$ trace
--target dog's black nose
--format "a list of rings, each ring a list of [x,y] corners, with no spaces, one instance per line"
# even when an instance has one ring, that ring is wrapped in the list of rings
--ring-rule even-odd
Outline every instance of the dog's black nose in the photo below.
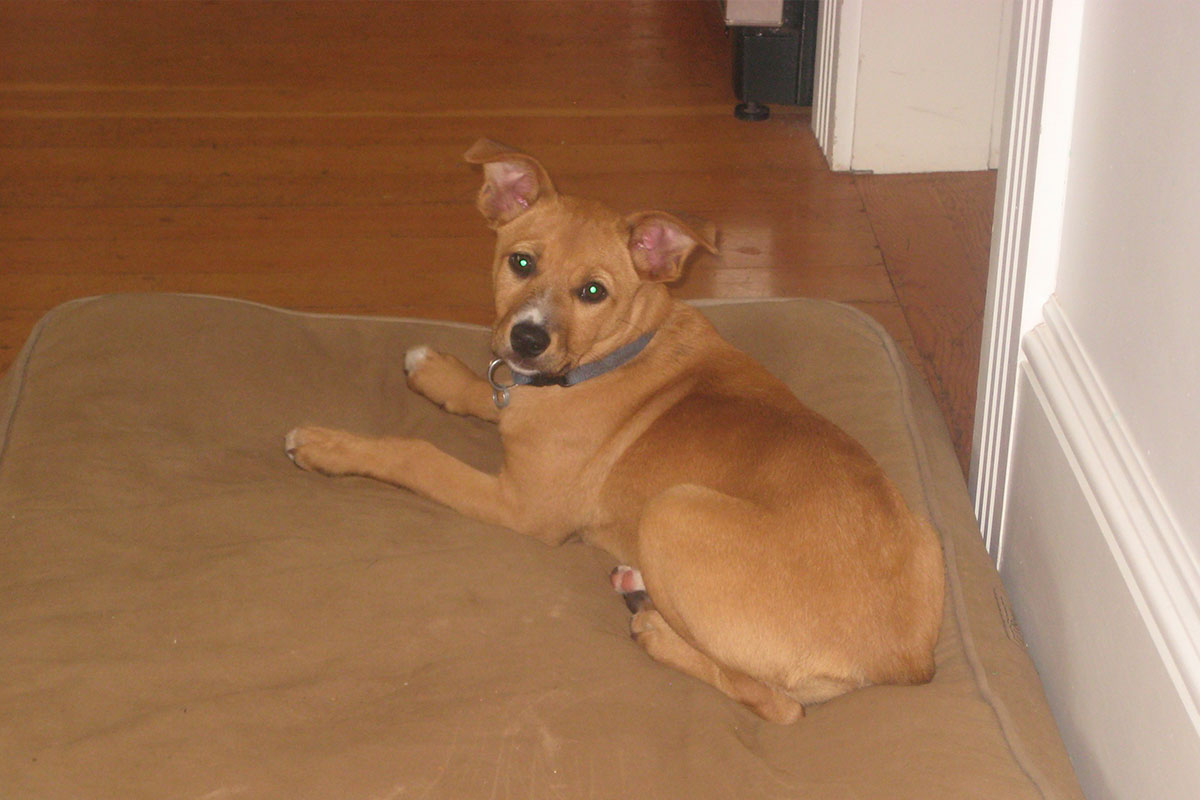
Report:
[[[520,357],[531,358],[541,354],[548,347],[550,340],[550,335],[543,327],[527,322],[520,322],[513,326],[510,333],[510,341],[513,349]]]

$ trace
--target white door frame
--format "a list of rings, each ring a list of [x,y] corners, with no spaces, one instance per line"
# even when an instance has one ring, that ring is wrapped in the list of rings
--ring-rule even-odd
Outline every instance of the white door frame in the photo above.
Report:
[[[847,171],[851,169],[854,124],[857,95],[859,50],[863,0],[827,0],[819,4],[819,11],[812,124],[817,140],[833,171]]]
[[[1042,320],[1042,309],[1053,294],[1058,267],[1079,58],[1083,0],[1020,0],[1013,16],[1012,52],[1008,82],[1004,140],[993,225],[991,255],[969,482],[978,519],[990,553],[998,562],[1003,552],[1001,537],[1010,454],[1010,442],[1021,339]]]

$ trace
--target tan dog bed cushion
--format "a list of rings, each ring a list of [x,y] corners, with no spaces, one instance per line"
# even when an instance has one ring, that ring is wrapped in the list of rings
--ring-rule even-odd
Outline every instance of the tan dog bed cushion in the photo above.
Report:
[[[0,792],[13,798],[665,798],[1077,798],[1075,782],[1040,687],[979,536],[951,447],[932,399],[878,325],[849,307],[807,300],[706,305],[704,309],[727,337],[762,360],[804,399],[861,440],[942,533],[948,565],[946,610],[933,683],[915,688],[875,687],[815,707],[795,726],[773,726],[706,686],[651,661],[628,636],[628,612],[609,586],[610,556],[578,542],[555,548],[462,517],[412,494],[363,479],[329,479],[297,470],[282,453],[284,432],[302,422],[426,438],[478,467],[497,469],[500,457],[494,426],[445,414],[405,388],[402,354],[426,342],[483,369],[489,357],[483,328],[425,321],[313,316],[211,297],[134,295],[83,300],[59,308],[42,321],[0,388]]]

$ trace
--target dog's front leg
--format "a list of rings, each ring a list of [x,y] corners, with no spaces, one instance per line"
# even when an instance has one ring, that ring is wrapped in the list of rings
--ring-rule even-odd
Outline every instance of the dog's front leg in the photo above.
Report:
[[[499,410],[494,401],[490,384],[455,357],[421,346],[409,350],[405,355],[405,368],[409,387],[451,413],[474,416],[494,422],[499,419]]]
[[[304,426],[287,433],[286,452],[298,467],[332,476],[356,475],[372,478],[414,491],[475,519],[513,529],[518,529],[511,504],[502,490],[500,478],[474,469],[423,440],[400,438],[367,438],[343,431]]]

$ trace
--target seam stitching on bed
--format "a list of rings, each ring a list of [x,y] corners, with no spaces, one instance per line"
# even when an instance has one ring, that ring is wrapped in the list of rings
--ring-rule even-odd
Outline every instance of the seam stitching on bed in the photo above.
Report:
[[[89,302],[96,298],[81,298],[63,303],[51,309],[37,321],[15,362],[10,368],[10,375],[13,379],[2,426],[0,426],[0,476],[2,476],[12,432],[24,393],[29,367],[35,350],[44,331],[55,317],[64,309]]]
[[[336,313],[305,311],[282,307],[245,299],[201,293],[169,292],[157,293],[149,292],[143,293],[131,292],[101,295],[100,298],[130,296],[157,296],[212,300],[254,307],[275,312],[283,315],[322,319],[367,320],[392,323],[403,323],[434,324],[466,330],[490,330],[489,326],[450,320],[444,320],[416,317],[381,315]]]
[[[963,644],[963,648],[980,694],[993,711],[1013,760],[1043,798],[1048,797],[1044,777],[1039,770],[1032,765],[1025,745],[1013,730],[1015,725],[1004,702],[991,687],[968,624],[968,614],[957,569],[946,569],[947,581],[952,593],[955,619]],[[931,490],[931,472],[922,439],[915,426],[909,377],[891,338],[883,335],[883,329],[874,319],[855,308],[838,303],[831,303],[859,320],[884,347],[901,392],[901,400],[913,455],[920,472],[922,493],[932,521],[938,530],[946,553],[947,564],[951,558],[957,559],[957,551],[951,538],[947,534],[939,502]]]

